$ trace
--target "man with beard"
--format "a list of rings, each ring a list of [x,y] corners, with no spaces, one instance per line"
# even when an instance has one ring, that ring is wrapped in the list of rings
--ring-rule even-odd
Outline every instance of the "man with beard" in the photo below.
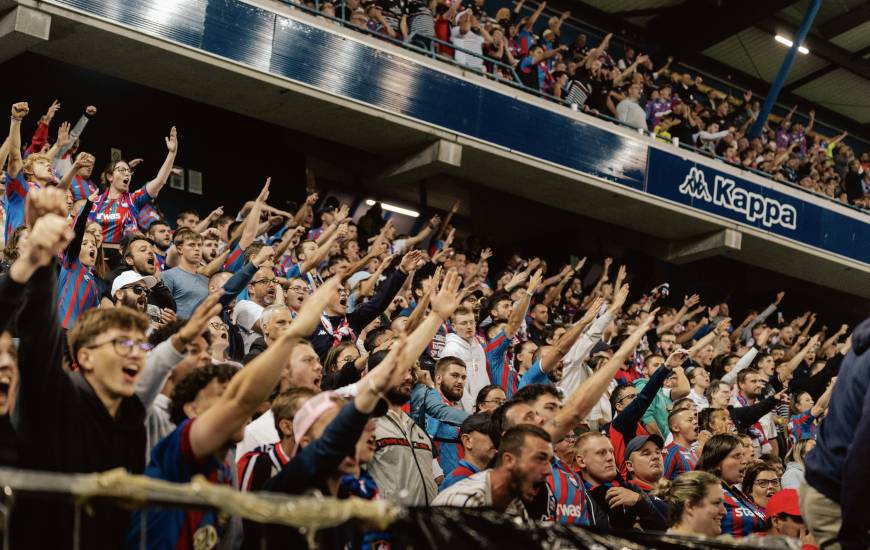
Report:
[[[475,474],[459,482],[442,492],[432,503],[437,506],[451,506],[475,508],[480,507],[490,507],[500,512],[528,519],[528,515],[523,502],[532,501],[545,483],[550,471],[550,463],[553,457],[553,448],[549,433],[537,426],[524,424],[509,429],[501,438],[495,467]]]
[[[421,267],[425,262],[422,252],[415,250],[404,255],[398,267],[385,281],[381,282],[377,291],[371,299],[355,309],[352,313],[347,313],[348,291],[344,286],[339,287],[322,316],[320,325],[308,338],[321,360],[325,360],[326,355],[335,344],[345,340],[356,340],[359,333],[376,318],[387,309],[392,300],[402,287],[409,273]]]
[[[158,219],[151,223],[148,229],[148,235],[151,239],[154,245],[154,250],[159,267],[161,271],[166,270],[166,258],[169,248],[172,243],[172,231],[168,222],[162,219]]]
[[[621,479],[617,470],[613,447],[608,437],[598,432],[588,432],[579,436],[576,447],[576,462],[583,478],[586,491],[600,508],[606,511],[609,528],[616,530],[631,530],[637,522],[645,531],[665,531],[668,526],[667,516],[662,515],[642,489]]]
[[[456,411],[453,421],[443,413],[435,413],[428,405],[425,410],[425,426],[426,432],[432,439],[438,454],[438,462],[443,472],[450,473],[459,465],[460,453],[459,427],[468,415],[461,407],[458,402],[462,397],[466,379],[466,366],[462,360],[454,357],[443,357],[436,364],[434,372],[435,389],[426,391],[426,398],[423,402],[429,405],[429,395],[439,402]]]
[[[730,405],[736,408],[756,405],[762,397],[765,385],[765,376],[756,369],[747,369],[740,372],[737,378],[738,392],[731,397]],[[752,438],[755,457],[772,452],[772,445],[771,438],[776,437],[776,429],[771,415],[767,414],[754,424],[746,431]]]
[[[277,288],[277,280],[271,267],[271,263],[267,262],[259,268],[248,285],[248,293],[249,299],[237,301],[234,310],[234,321],[242,330],[246,353],[250,350],[251,344],[263,334],[260,318],[265,308],[275,303]]]
[[[130,308],[144,313],[147,309],[150,290],[156,283],[155,278],[150,276],[143,276],[133,270],[123,272],[117,276],[113,282],[111,295],[113,299],[113,304],[116,308],[121,306]]]
[[[386,393],[389,409],[385,415],[378,419],[375,433],[377,450],[368,470],[374,479],[385,498],[393,498],[404,505],[430,505],[437,494],[437,487],[433,473],[433,454],[430,440],[424,430],[401,408],[409,401],[414,380],[409,370],[399,385]],[[451,269],[444,278],[441,288],[431,300],[431,311],[422,322],[409,336],[405,345],[407,353],[416,358],[422,353],[440,327],[460,305],[459,287],[461,279],[455,269]],[[369,371],[386,357],[387,351],[379,351],[371,354],[368,361]]]
[[[131,270],[142,276],[148,276],[155,279],[155,283],[151,288],[147,303],[161,310],[168,309],[172,312],[163,312],[164,321],[171,320],[176,309],[176,305],[171,293],[160,279],[156,255],[153,251],[154,247],[153,241],[141,233],[134,233],[123,240],[122,245],[122,263],[107,276],[107,282],[112,285],[115,277],[126,271]],[[114,292],[111,297],[105,297],[110,301],[114,300]]]
[[[476,334],[477,324],[474,312],[463,304],[453,315],[451,327],[453,331],[447,335],[445,343],[439,358],[448,357],[456,357],[463,361],[467,369],[467,376],[466,383],[461,400],[461,407],[467,412],[472,413],[477,393],[484,387],[492,383],[488,373],[486,357],[484,349]]]
[[[697,464],[697,455],[692,451],[692,446],[698,439],[698,422],[696,410],[691,409],[681,409],[670,413],[668,420],[669,429],[673,437],[673,442],[666,446],[664,460],[665,476],[668,480],[672,481],[682,473],[694,470]]]

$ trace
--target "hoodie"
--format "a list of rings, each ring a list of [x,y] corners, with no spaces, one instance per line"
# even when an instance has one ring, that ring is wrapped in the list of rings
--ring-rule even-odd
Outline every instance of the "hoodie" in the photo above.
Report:
[[[457,357],[465,363],[467,376],[463,394],[460,400],[463,410],[469,413],[473,412],[478,392],[484,387],[491,384],[485,353],[480,341],[475,336],[470,344],[455,333],[449,333],[446,338],[444,347],[439,358],[448,357]]]
[[[870,384],[870,318],[857,325],[852,335],[852,350],[844,357],[837,382],[831,397],[828,413],[819,426],[816,446],[806,457],[806,480],[809,485],[830,499],[840,504],[847,455],[855,437]],[[850,489],[854,488],[857,481],[849,478]],[[862,469],[859,474],[865,479],[869,474]],[[858,443],[864,446],[868,444],[866,437]],[[862,424],[866,426],[867,419]]]

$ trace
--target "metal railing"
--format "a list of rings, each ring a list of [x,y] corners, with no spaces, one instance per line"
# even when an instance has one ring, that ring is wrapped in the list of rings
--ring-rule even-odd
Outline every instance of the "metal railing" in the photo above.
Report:
[[[315,0],[315,9],[291,0],[279,0],[284,4],[314,16],[324,18],[335,23],[339,26],[383,40],[433,59],[439,60],[464,71],[468,71],[549,101],[560,104],[575,111],[580,110],[577,106],[543,91],[531,88],[522,83],[514,67],[486,55],[468,50],[434,37],[425,37],[429,44],[428,49],[411,42],[413,38],[420,36],[413,31],[404,41],[364,27],[357,26],[344,19],[325,14],[320,11],[321,0]],[[708,158],[722,162],[727,165],[756,175],[763,178],[786,186],[853,210],[864,213],[868,211],[819,192],[802,187],[796,183],[776,180],[766,173],[756,169],[736,165],[727,161],[722,157],[702,148],[681,142],[675,147],[694,152]],[[438,53],[436,44],[482,59],[484,64],[509,70],[512,79],[502,78],[496,70],[492,73],[458,63],[451,57]],[[639,130],[607,114],[582,111],[586,114],[618,125],[656,139],[655,132]],[[342,13],[347,13],[346,1],[333,3],[342,7]]]

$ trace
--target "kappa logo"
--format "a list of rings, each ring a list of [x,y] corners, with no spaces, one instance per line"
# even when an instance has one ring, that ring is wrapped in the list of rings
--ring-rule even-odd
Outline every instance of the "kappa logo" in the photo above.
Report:
[[[734,180],[717,174],[714,179],[712,190],[706,180],[704,172],[693,166],[678,189],[680,193],[727,209],[742,214],[750,223],[760,220],[765,227],[779,225],[787,229],[796,229],[797,219],[796,209],[792,205],[782,203],[775,199],[752,192],[738,186]]]

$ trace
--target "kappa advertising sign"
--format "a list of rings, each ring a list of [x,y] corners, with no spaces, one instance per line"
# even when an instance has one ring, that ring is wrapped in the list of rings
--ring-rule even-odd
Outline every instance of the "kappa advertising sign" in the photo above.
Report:
[[[749,225],[765,229],[794,238],[805,229],[804,202],[787,194],[693,162],[651,147],[649,157],[646,187],[647,192]]]
[[[709,185],[702,170],[693,166],[685,177],[678,189],[680,193],[711,203],[742,215],[748,222],[754,224],[760,220],[764,226],[769,228],[777,224],[784,228],[793,230],[797,228],[797,212],[794,206],[748,190],[737,185],[734,180],[717,173],[713,179],[712,185]]]

